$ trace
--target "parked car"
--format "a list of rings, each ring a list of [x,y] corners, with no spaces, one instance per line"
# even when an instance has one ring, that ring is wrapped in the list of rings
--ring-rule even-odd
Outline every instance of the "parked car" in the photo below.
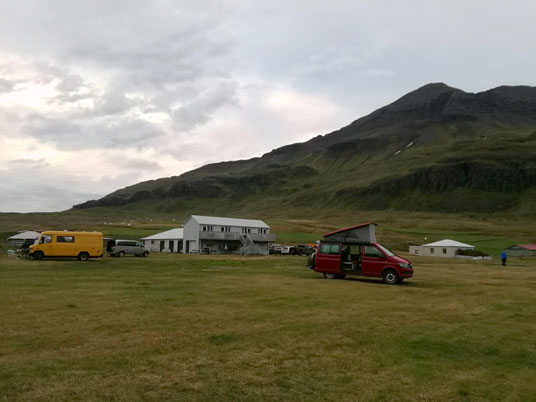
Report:
[[[129,254],[137,256],[141,256],[146,257],[149,255],[149,250],[147,250],[141,242],[133,240],[111,240],[113,243],[110,248],[109,252],[110,256],[115,256],[122,257]]]
[[[286,254],[287,255],[291,253],[291,251],[292,247],[290,246],[281,246],[281,252],[279,253],[284,254]]]
[[[414,272],[410,261],[396,255],[386,247],[378,243],[344,243],[324,241],[320,243],[318,250],[315,254],[314,261],[309,261],[308,266],[318,272],[323,274],[325,278],[332,279],[342,279],[349,275],[353,275],[371,277],[381,277],[388,284],[396,284],[401,282],[406,278],[412,277]]]
[[[277,254],[282,254],[282,246],[278,244],[272,244],[269,249],[269,253],[270,255]]]
[[[308,256],[312,254],[315,250],[315,248],[309,245],[305,244],[301,244],[295,247],[294,248],[294,253],[297,255],[306,255]]]

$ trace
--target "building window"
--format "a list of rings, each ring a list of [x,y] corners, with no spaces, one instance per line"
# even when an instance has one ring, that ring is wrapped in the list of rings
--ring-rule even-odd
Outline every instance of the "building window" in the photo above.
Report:
[[[434,248],[430,248],[430,254],[434,254]]]
[[[154,245],[154,240],[151,240],[151,245]]]
[[[414,250],[415,255],[418,255],[419,254],[419,250],[417,249]]]
[[[207,231],[207,226],[202,226],[202,231]]]
[[[445,248],[443,248],[443,254],[447,254],[447,249]]]

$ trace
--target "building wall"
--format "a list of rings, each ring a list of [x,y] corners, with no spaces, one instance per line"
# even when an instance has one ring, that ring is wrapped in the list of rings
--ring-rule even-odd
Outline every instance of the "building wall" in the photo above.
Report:
[[[182,252],[182,239],[155,239],[153,240],[144,240],[144,245],[149,251],[154,252],[173,252],[175,253]],[[162,240],[164,242],[162,250],[161,248],[161,244]]]
[[[182,253],[189,253],[195,250],[200,250],[199,240],[199,236],[200,226],[198,222],[195,219],[191,218],[184,224],[183,229],[183,244]]]

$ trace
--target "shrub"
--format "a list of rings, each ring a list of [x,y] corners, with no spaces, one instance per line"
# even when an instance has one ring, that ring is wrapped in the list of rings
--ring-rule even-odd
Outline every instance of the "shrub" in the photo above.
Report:
[[[456,255],[469,256],[488,256],[490,255],[486,253],[475,249],[459,249],[456,251]]]

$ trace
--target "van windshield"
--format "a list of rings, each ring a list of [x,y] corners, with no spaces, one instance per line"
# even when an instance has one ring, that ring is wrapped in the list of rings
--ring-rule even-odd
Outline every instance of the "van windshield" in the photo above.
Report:
[[[376,244],[376,246],[382,250],[387,256],[395,256],[397,255],[386,247],[380,244]]]

